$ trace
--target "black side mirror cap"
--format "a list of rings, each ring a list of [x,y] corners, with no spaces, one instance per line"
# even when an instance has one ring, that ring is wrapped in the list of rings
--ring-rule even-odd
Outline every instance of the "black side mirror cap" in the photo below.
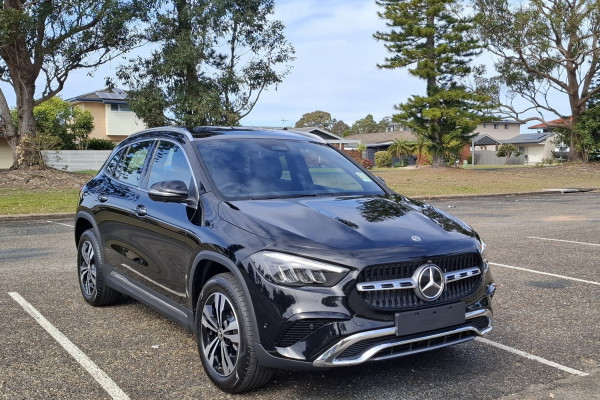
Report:
[[[148,194],[151,199],[155,201],[183,203],[187,200],[189,195],[187,185],[183,181],[177,180],[170,180],[168,181],[163,181],[155,183],[151,186]]]

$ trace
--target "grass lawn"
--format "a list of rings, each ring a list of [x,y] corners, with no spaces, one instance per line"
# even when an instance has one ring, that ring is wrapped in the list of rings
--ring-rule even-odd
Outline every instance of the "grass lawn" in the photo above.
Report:
[[[498,166],[481,167],[473,169],[455,168],[436,169],[428,167],[421,167],[417,169],[400,168],[378,169],[372,171],[378,176],[385,180],[387,185],[396,191],[406,196],[413,197],[444,195],[510,193],[537,191],[545,189],[562,188],[600,188],[600,163],[570,164],[540,167],[498,168]]]
[[[52,213],[75,212],[78,200],[78,190],[70,189],[64,189],[62,190],[43,190],[35,191],[13,190],[0,190],[0,215],[19,214],[41,214]]]

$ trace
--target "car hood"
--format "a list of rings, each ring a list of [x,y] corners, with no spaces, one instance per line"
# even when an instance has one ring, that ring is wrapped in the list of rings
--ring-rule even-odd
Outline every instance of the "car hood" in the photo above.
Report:
[[[368,253],[381,254],[383,249],[394,249],[394,252],[403,251],[432,254],[433,247],[438,252],[451,252],[452,243],[464,242],[457,251],[476,250],[475,232],[463,222],[431,206],[410,200],[398,195],[369,197],[314,197],[306,198],[232,201],[221,203],[219,207],[219,214],[222,219],[242,229],[271,241],[274,247],[294,251],[298,249],[308,249],[324,251],[343,251],[347,254],[361,252],[363,257]]]

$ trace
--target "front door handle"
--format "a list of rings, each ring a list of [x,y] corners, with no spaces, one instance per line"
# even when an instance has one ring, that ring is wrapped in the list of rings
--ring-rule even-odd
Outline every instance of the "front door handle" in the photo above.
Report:
[[[147,210],[146,206],[142,205],[138,205],[135,209],[136,214],[139,216],[143,216],[147,215]]]
[[[106,202],[108,199],[108,197],[106,193],[100,193],[97,198],[98,200],[98,201],[102,202]]]

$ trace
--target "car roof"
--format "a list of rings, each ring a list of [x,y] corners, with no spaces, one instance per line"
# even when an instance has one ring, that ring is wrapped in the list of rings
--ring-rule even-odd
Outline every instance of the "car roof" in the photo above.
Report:
[[[169,127],[162,127],[152,128],[133,134],[124,141],[129,142],[142,137],[144,138],[161,137],[173,135],[180,136],[184,136],[191,141],[195,141],[216,138],[226,138],[231,139],[238,138],[251,138],[284,139],[291,139],[313,141],[324,143],[324,140],[320,137],[311,133],[263,128],[244,127],[203,126],[194,128],[176,127],[171,126]]]

